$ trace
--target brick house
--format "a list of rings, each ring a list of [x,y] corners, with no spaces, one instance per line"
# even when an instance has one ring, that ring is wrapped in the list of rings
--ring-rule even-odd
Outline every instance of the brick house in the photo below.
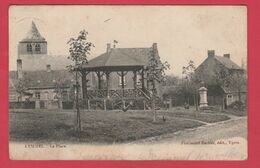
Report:
[[[19,81],[17,77],[17,72],[13,71],[9,72],[9,80],[11,84],[12,82],[13,87],[9,86],[9,97],[15,95],[12,101],[8,100],[11,102],[21,102],[32,101],[37,103],[36,108],[46,108],[50,109],[57,108],[62,108],[62,101],[70,101],[73,94],[73,85],[74,83],[72,74],[65,70],[40,70],[36,71],[22,71],[23,78],[22,79],[25,90],[21,93],[17,93],[15,88],[18,84]],[[14,92],[10,93],[10,91],[11,90]]]
[[[246,71],[239,66],[230,59],[230,54],[224,54],[223,56],[219,56],[215,55],[215,50],[208,50],[208,57],[196,68],[195,73],[195,77],[199,82],[203,82],[208,89],[208,99],[209,105],[216,105],[216,104],[220,105],[224,103],[225,106],[229,105],[234,102],[240,100],[245,103],[247,102],[247,84],[244,80],[243,83],[234,85],[230,84],[224,83],[227,75],[230,77],[239,79],[246,75]],[[243,80],[245,79],[240,79]]]

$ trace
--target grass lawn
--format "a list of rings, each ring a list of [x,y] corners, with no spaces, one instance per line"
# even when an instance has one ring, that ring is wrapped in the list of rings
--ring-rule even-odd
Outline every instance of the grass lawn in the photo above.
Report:
[[[172,111],[166,112],[162,112],[163,115],[174,117],[179,117],[183,118],[192,119],[208,123],[213,123],[221,121],[224,121],[230,119],[228,116],[221,114],[207,113],[203,113],[199,111],[191,110],[186,110],[184,113],[183,110],[174,110]]]
[[[243,110],[236,110],[232,109],[228,109],[223,112],[224,113],[229,114],[237,116],[246,116],[247,114],[248,109],[247,111],[247,109]]]
[[[9,115],[10,124],[9,129],[11,141],[30,142],[73,142],[78,143],[79,141],[83,143],[110,143],[119,142],[117,143],[128,142],[144,138],[156,136],[168,133],[171,133],[189,128],[195,128],[204,124],[198,121],[211,122],[221,121],[229,118],[224,115],[203,114],[195,115],[184,114],[165,112],[158,112],[158,118],[157,122],[152,122],[153,115],[152,112],[146,111],[130,111],[126,112],[118,111],[85,111],[81,113],[82,119],[82,131],[79,139],[74,127],[75,123],[75,112],[55,112],[47,111],[43,112],[26,110],[22,112],[10,112]],[[166,116],[166,122],[163,122],[162,115]],[[193,118],[197,120],[186,120]],[[178,116],[182,117],[184,118],[178,118]]]

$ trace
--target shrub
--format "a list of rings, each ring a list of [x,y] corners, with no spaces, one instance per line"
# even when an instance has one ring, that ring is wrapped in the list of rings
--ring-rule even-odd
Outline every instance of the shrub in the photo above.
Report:
[[[240,110],[244,110],[245,108],[245,104],[243,102],[239,101],[236,101],[232,103],[228,106],[228,109]]]
[[[73,109],[73,107],[74,103],[69,101],[63,101],[62,103],[63,109]]]

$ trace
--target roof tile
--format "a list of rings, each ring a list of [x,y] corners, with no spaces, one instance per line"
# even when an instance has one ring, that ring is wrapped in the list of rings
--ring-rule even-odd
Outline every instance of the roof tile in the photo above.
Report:
[[[38,30],[34,22],[32,21],[31,27],[26,36],[22,41],[22,42],[27,41],[45,41],[45,38],[41,36],[41,35]]]
[[[89,63],[83,67],[100,67],[119,66],[142,66],[147,65],[149,60],[149,56],[151,55],[152,49],[153,48],[114,48],[109,52],[104,53],[97,57],[89,61]]]
[[[57,84],[61,87],[69,87],[73,85],[73,74],[69,72],[66,70],[56,70],[49,72],[41,70],[42,71],[27,71],[23,72],[23,78],[25,81],[26,88],[53,88],[57,86]],[[14,88],[18,81],[17,78],[17,71],[10,71],[9,74],[9,88]]]
[[[214,58],[220,62],[222,64],[229,69],[243,69],[235,63],[230,59],[222,56],[214,56]]]

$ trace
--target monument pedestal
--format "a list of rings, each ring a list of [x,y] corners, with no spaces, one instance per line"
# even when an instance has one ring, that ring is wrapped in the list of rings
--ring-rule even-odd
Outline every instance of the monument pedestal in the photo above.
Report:
[[[207,97],[207,88],[203,87],[199,88],[199,90],[200,100],[199,107],[207,107],[208,106]]]

